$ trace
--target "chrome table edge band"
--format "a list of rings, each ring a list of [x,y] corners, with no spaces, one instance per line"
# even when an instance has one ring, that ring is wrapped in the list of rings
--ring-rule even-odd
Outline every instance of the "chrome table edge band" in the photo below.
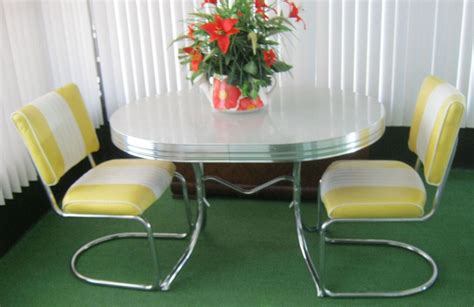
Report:
[[[338,156],[355,152],[376,142],[383,134],[385,130],[384,119],[382,118],[372,126],[357,132],[353,132],[345,136],[332,140],[324,140],[306,143],[267,145],[263,144],[209,145],[192,145],[158,144],[152,140],[140,139],[122,134],[111,127],[111,136],[113,144],[121,150],[134,156],[149,159],[167,160],[175,162],[203,163],[207,163],[211,162],[215,163],[220,162],[232,163],[243,162],[249,163],[256,162],[298,162],[316,160]]]

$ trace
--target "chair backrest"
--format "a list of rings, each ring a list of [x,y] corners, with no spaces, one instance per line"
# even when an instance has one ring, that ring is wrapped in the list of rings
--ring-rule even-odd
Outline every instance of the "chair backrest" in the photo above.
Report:
[[[419,159],[423,162],[425,179],[427,183],[437,186],[441,183],[446,171],[451,155],[454,154],[454,145],[457,139],[465,108],[465,98],[457,89],[448,83],[434,76],[429,76],[424,81],[420,90],[409,136],[409,147],[411,151],[417,154]]]
[[[99,142],[94,127],[77,86],[73,84],[69,84],[45,95],[35,100],[12,114],[12,118],[24,142],[43,181],[48,185],[55,185],[67,171],[91,153],[99,150]]]

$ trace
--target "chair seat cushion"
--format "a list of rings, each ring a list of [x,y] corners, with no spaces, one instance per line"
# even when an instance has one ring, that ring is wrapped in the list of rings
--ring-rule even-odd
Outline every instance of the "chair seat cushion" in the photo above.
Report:
[[[86,214],[127,215],[140,215],[157,200],[170,185],[175,169],[175,165],[170,162],[135,159],[123,159],[119,160],[111,160],[103,163],[91,169],[75,182],[68,190],[63,200],[63,209],[65,213]]]
[[[424,214],[424,207],[426,200],[426,192],[422,180],[416,171],[407,164],[397,161],[353,160],[348,161],[338,161],[331,164],[323,175],[321,183],[321,196],[329,217],[334,219],[341,218],[400,218],[419,217]]]

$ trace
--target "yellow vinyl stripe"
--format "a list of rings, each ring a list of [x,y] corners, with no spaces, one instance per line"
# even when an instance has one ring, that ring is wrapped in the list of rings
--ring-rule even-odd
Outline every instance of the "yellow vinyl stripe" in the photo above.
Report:
[[[41,176],[47,185],[52,185],[56,184],[64,173],[65,167],[64,159],[57,143],[46,119],[40,111],[34,105],[27,105],[18,112],[14,112],[12,119],[20,132],[24,141]]]
[[[374,206],[374,208],[370,208],[370,205],[364,204],[359,205],[351,205],[347,207],[339,207],[333,210],[328,216],[333,219],[342,218],[413,218],[422,216],[424,211],[418,207],[412,205],[404,204],[386,204],[383,208],[383,210],[379,210],[383,207],[378,206]]]
[[[98,151],[99,149],[99,142],[93,125],[89,115],[82,98],[79,90],[75,84],[69,84],[67,85],[56,90],[56,91],[67,103],[72,112],[81,132],[86,148],[87,154]]]
[[[409,135],[409,149],[416,154],[417,150],[416,145],[420,126],[426,106],[428,99],[433,91],[436,87],[444,82],[444,81],[434,76],[428,76],[424,81],[421,87],[419,95],[416,104],[416,106]]]
[[[448,97],[442,104],[442,105],[438,111],[436,117],[430,137],[427,149],[426,149],[424,165],[424,171],[425,177],[427,180],[430,174],[433,161],[435,155],[435,151],[437,148],[439,136],[442,131],[442,127],[444,123],[444,120],[447,114],[446,113],[451,101],[452,101],[452,97]]]
[[[145,186],[134,184],[110,184],[108,185],[81,185],[73,187],[68,191],[63,201],[63,208],[64,212],[73,213],[106,214],[119,215],[123,214],[128,215],[141,215],[156,199],[152,190]]]
[[[415,188],[399,187],[360,187],[348,187],[332,190],[322,195],[322,198],[327,210],[329,216],[333,218],[350,217],[354,215],[371,217],[380,216],[390,216],[397,205],[398,206],[405,209],[398,209],[397,216],[419,216],[423,215],[423,209],[425,204],[426,198],[425,192]],[[357,210],[350,209],[357,206]]]
[[[464,97],[459,95],[452,95],[447,101],[443,103],[443,107],[439,111],[436,120],[432,135],[430,136],[430,140],[426,155],[425,167],[424,172],[427,183],[434,185],[439,185],[445,172],[457,136],[464,112]]]

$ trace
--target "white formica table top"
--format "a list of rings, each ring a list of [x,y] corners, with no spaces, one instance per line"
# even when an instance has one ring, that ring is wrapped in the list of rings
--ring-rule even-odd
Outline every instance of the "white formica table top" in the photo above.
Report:
[[[336,156],[356,151],[375,142],[384,134],[384,106],[375,99],[349,92],[311,87],[277,87],[270,96],[270,103],[266,108],[252,113],[236,114],[213,111],[208,100],[197,87],[191,90],[151,97],[122,107],[113,114],[110,120],[112,140],[117,147],[135,156],[153,159],[160,159],[178,162],[289,162],[313,160]]]

